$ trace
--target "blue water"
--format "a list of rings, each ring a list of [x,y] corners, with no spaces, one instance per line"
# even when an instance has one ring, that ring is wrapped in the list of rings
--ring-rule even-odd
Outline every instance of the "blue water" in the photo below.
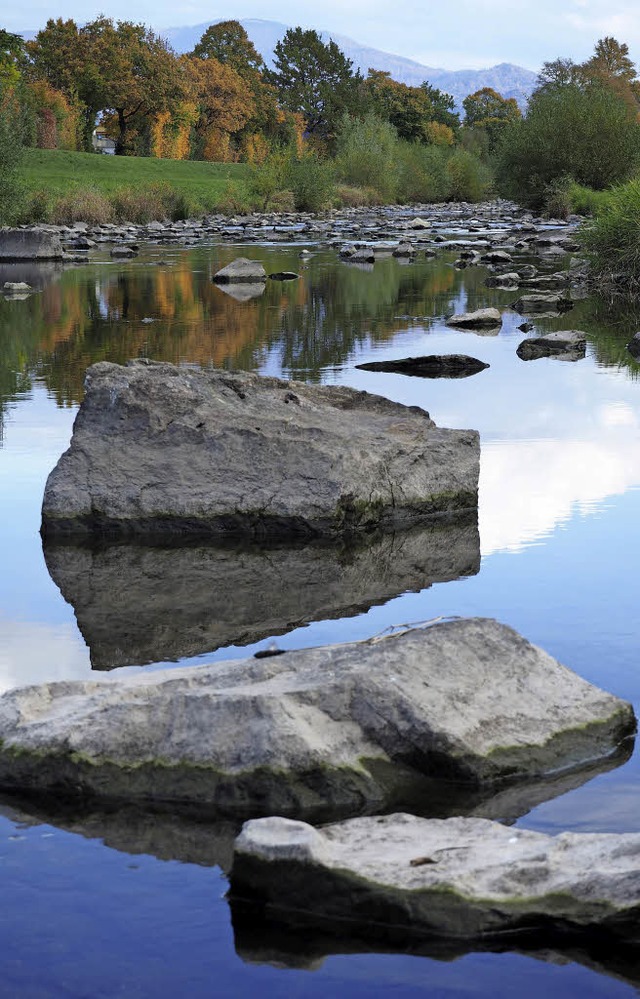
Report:
[[[144,352],[172,360],[219,363],[363,388],[427,409],[439,425],[480,429],[482,445],[479,523],[482,559],[479,574],[400,595],[349,618],[313,621],[277,638],[280,648],[293,648],[369,637],[388,627],[447,614],[493,616],[509,624],[591,681],[640,706],[640,617],[636,611],[640,565],[640,391],[633,364],[621,364],[601,318],[581,302],[575,320],[539,320],[540,329],[577,327],[589,332],[588,358],[575,364],[549,360],[525,363],[515,356],[521,318],[508,312],[499,337],[457,333],[443,327],[442,316],[455,308],[509,302],[509,296],[485,290],[476,275],[425,262],[409,271],[388,260],[375,274],[343,272],[330,251],[317,254],[295,289],[269,287],[262,302],[229,303],[206,281],[212,257],[238,254],[225,250],[173,251],[168,275],[150,289],[148,267],[102,264],[62,276],[36,300],[0,304],[0,373],[4,377],[20,362],[29,384],[4,393],[0,467],[0,691],[25,683],[90,675],[90,657],[73,612],[46,571],[38,530],[40,504],[46,476],[69,441],[85,364],[101,356],[120,360]],[[45,809],[5,799],[0,812],[0,945],[3,958],[0,995],[26,997],[245,996],[255,989],[268,996],[540,996],[620,996],[634,994],[640,974],[617,962],[545,955],[471,953],[449,961],[405,954],[349,954],[318,956],[310,939],[306,968],[283,967],[287,956],[235,949],[226,888],[215,850],[186,849],[171,829],[141,853],[135,844],[136,826],[117,834],[104,816],[52,819]],[[640,774],[637,751],[625,764],[531,810],[518,824],[541,830],[638,831]],[[357,371],[356,362],[438,352],[466,352],[490,363],[490,369],[470,379],[435,381]],[[248,655],[269,643],[269,635],[254,644],[209,650],[182,662],[192,664]],[[296,267],[298,252],[251,247],[277,269]],[[129,315],[115,301],[118,275],[128,280]],[[164,288],[165,309],[143,328],[141,318],[153,318]],[[219,862],[226,865],[231,834],[227,831]],[[87,304],[98,287],[99,314]],[[207,843],[207,830],[200,828],[194,839]]]

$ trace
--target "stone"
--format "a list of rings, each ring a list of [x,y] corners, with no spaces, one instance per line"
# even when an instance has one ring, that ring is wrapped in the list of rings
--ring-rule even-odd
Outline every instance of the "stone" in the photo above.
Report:
[[[214,283],[224,284],[253,283],[258,283],[266,281],[267,277],[264,268],[260,262],[241,257],[233,261],[224,267],[215,274],[212,279]]]
[[[597,934],[603,940],[640,944],[640,833],[615,834],[563,833],[554,837],[477,818],[424,819],[404,813],[381,816],[365,816],[317,829],[303,822],[276,816],[247,821],[235,843],[230,896],[254,901],[262,907],[276,907],[278,921],[322,925],[325,921],[339,924],[342,932],[377,932],[383,925],[405,933],[485,941],[509,933],[509,940],[535,932],[560,936]]]
[[[71,444],[47,480],[42,510],[44,535],[136,537],[207,536],[341,537],[372,529],[398,530],[476,509],[479,468],[479,441],[477,431],[438,429],[425,411],[342,386],[320,387],[247,373],[177,367],[167,363],[137,360],[122,366],[102,361],[87,370],[84,400],[75,421]]]
[[[132,258],[138,256],[138,250],[133,247],[125,245],[120,246],[114,246],[109,253],[112,258]]]
[[[397,257],[410,257],[415,255],[416,251],[413,245],[408,242],[400,242],[392,251],[392,256]]]
[[[516,351],[517,355],[523,360],[531,360],[543,357],[556,357],[560,359],[575,361],[585,357],[586,349],[586,335],[583,331],[569,330],[554,332],[537,337],[528,338],[521,342]]]
[[[279,272],[271,273],[268,276],[270,280],[281,281],[290,281],[298,279],[299,275],[295,272],[289,271],[283,271]]]
[[[627,345],[627,349],[628,351],[634,359],[640,359],[640,331],[634,334],[631,340]]]
[[[573,301],[563,295],[550,292],[546,293],[528,294],[522,296],[510,306],[520,314],[534,314],[550,312],[560,312],[567,311],[573,308]]]
[[[371,247],[361,247],[363,248],[356,249],[355,252],[348,257],[348,262],[355,264],[373,264],[375,261],[375,250]]]
[[[480,259],[483,263],[502,264],[511,263],[513,258],[506,250],[492,250],[483,254]]]
[[[345,546],[307,544],[291,546],[206,545],[172,546],[111,545],[94,548],[72,545],[45,545],[44,553],[48,571],[67,602],[72,605],[94,669],[106,670],[126,665],[174,660],[184,657],[202,655],[223,646],[242,646],[284,633],[313,621],[354,616],[407,592],[424,590],[433,584],[477,574],[480,563],[479,535],[475,515],[468,524],[447,524],[384,535]]]
[[[462,328],[468,328],[472,330],[483,329],[495,329],[501,327],[502,323],[502,317],[500,311],[495,308],[484,308],[469,313],[455,314],[445,319],[446,326]]]
[[[23,260],[61,260],[63,256],[63,248],[58,234],[40,229],[32,229],[0,228],[0,260],[18,261]]]
[[[485,280],[485,286],[490,287],[502,288],[511,290],[518,287],[520,280],[519,274],[515,272],[511,272],[503,274],[495,275],[491,276]]]
[[[3,285],[3,293],[7,295],[29,293],[34,289],[26,282],[13,282],[5,281]]]
[[[431,224],[426,220],[419,217],[416,217],[407,224],[406,228],[414,230],[426,230],[431,228]]]
[[[332,817],[388,808],[399,796],[417,794],[424,778],[505,788],[505,781],[529,780],[607,757],[636,727],[631,705],[592,686],[507,627],[487,618],[437,621],[361,642],[287,652],[279,655],[119,676],[112,674],[90,681],[61,681],[12,690],[0,697],[0,788],[142,801],[170,801],[226,813]]]
[[[461,378],[470,376],[488,368],[489,364],[469,356],[457,354],[449,355],[430,355],[413,358],[367,362],[355,366],[359,369],[371,371],[379,371],[397,373],[429,378]]]

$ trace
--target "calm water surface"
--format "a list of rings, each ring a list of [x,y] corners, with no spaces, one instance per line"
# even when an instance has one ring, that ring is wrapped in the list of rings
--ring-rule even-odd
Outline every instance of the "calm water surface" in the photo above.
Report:
[[[335,250],[317,249],[303,264],[297,246],[209,247],[194,249],[147,248],[136,261],[114,264],[107,258],[76,269],[0,273],[0,281],[30,279],[39,291],[25,300],[0,302],[0,690],[49,679],[89,677],[93,669],[157,669],[171,661],[192,664],[250,654],[275,639],[283,649],[370,637],[387,627],[449,614],[493,616],[513,626],[586,678],[640,706],[640,617],[637,613],[640,549],[640,383],[623,346],[637,327],[631,317],[594,301],[580,301],[567,317],[537,320],[538,330],[581,328],[588,333],[587,359],[576,363],[518,360],[521,316],[507,311],[499,336],[458,333],[444,327],[443,315],[487,305],[507,306],[516,295],[484,288],[484,269],[454,270],[451,253],[403,266],[393,259],[380,260],[371,272],[337,262]],[[159,552],[156,561],[127,549],[79,558],[70,551],[44,553],[38,534],[45,478],[68,443],[87,365],[101,359],[122,362],[135,355],[205,366],[241,368],[323,383],[352,385],[427,409],[439,425],[478,428],[482,442],[479,525],[481,559],[456,558],[456,538],[424,541],[455,553],[427,579],[414,577],[389,551],[341,553],[337,561],[318,564],[308,552]],[[2,996],[242,996],[256,989],[268,996],[468,995],[473,996],[630,996],[640,981],[640,961],[617,954],[369,954],[350,941],[272,940],[233,924],[225,894],[233,827],[206,827],[182,817],[126,812],[67,814],[53,804],[0,800]],[[507,815],[521,825],[541,830],[639,831],[640,771],[637,753],[591,778],[549,787]],[[355,370],[360,361],[450,352],[469,353],[491,366],[469,380],[427,380]],[[299,270],[299,282],[269,282],[262,296],[240,302],[211,283],[211,273],[241,253],[264,260],[267,271]],[[309,560],[307,596],[283,591],[272,606],[273,566],[286,579],[287,559]]]

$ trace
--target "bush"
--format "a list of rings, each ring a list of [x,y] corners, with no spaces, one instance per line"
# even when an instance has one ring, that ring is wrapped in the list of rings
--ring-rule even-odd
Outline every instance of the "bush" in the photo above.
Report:
[[[414,202],[425,203],[442,202],[448,199],[450,191],[450,183],[446,169],[448,154],[444,147],[430,146],[402,141],[398,147],[398,167],[399,177],[397,195],[399,201],[409,203]]]
[[[579,184],[572,182],[569,186],[569,199],[572,213],[588,216],[594,216],[602,209],[607,202],[609,196],[607,191],[597,191]]]
[[[285,187],[293,192],[295,207],[297,211],[319,212],[331,206],[335,191],[333,171],[333,166],[330,162],[320,159],[315,153],[307,153],[299,158],[291,158],[287,165]]]
[[[640,178],[636,179],[607,191],[606,199],[599,207],[598,213],[592,221],[583,225],[580,231],[580,240],[591,261],[593,271],[603,282],[622,287],[628,291],[637,291],[640,287]]]
[[[23,124],[20,107],[15,94],[8,88],[3,88],[0,83],[0,224],[10,224],[18,219],[23,211],[25,192],[20,173],[23,144]]]
[[[446,165],[446,170],[450,185],[449,200],[457,201],[477,202],[487,198],[490,193],[492,185],[492,177],[490,169],[471,153],[463,149],[456,149],[448,159]]]
[[[501,192],[537,210],[543,209],[549,185],[564,176],[596,190],[602,190],[631,175],[640,157],[640,129],[635,116],[623,100],[610,90],[594,83],[584,88],[573,83],[538,92],[531,98],[526,118],[506,126],[497,154],[498,183]]]
[[[50,212],[50,220],[53,224],[68,225],[78,222],[86,222],[90,224],[103,224],[113,220],[113,209],[108,197],[104,194],[92,188],[81,188],[59,198],[54,203]]]
[[[544,213],[547,217],[566,220],[571,212],[571,201],[570,196],[571,178],[567,177],[560,177],[550,183],[545,189],[544,206]]]
[[[370,113],[362,121],[345,113],[341,121],[336,138],[336,152],[335,165],[337,177],[348,185],[357,187],[375,189],[384,200],[392,200],[396,192],[398,181],[397,159],[398,149],[398,139],[396,129],[389,123]]]
[[[360,207],[383,204],[383,200],[378,191],[367,187],[357,187],[341,184],[336,185],[336,202],[338,206],[347,207]]]
[[[249,194],[260,206],[263,210],[267,210],[270,202],[277,193],[286,187],[286,173],[289,160],[293,154],[286,150],[277,150],[270,153],[260,164],[252,164],[249,179]]]

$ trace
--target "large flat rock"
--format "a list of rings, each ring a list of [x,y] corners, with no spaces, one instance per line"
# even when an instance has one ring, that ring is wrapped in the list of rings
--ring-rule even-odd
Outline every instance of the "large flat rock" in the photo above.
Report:
[[[636,724],[629,704],[592,686],[507,627],[487,618],[442,622],[359,643],[321,647],[279,655],[85,682],[58,682],[11,691],[0,698],[0,786],[99,795],[122,799],[178,801],[246,814],[356,813],[386,806],[425,775],[478,785],[504,780],[529,779],[610,755]]]
[[[344,387],[319,387],[246,373],[195,370],[157,362],[132,361],[125,367],[102,361],[87,370],[85,399],[76,418],[71,445],[48,478],[43,503],[43,535],[166,536],[170,535],[339,536],[361,531],[401,529],[478,508],[479,438],[476,431],[438,429],[425,411]]]
[[[64,256],[62,244],[58,235],[48,231],[36,229],[13,229],[0,227],[0,260],[12,261],[33,260],[61,260]]]
[[[357,818],[320,829],[278,816],[248,821],[236,842],[231,879],[231,894],[277,908],[277,918],[294,923],[340,921],[344,933],[355,925],[362,930],[386,926],[431,936],[473,939],[555,930],[570,933],[606,934],[636,944],[640,942],[640,834],[561,834],[556,837],[473,818],[423,819],[407,814]]]
[[[113,544],[96,548],[72,545],[45,545],[44,553],[49,572],[66,600],[73,605],[79,628],[89,648],[93,668],[102,669],[195,656],[229,645],[247,645],[317,620],[355,615],[408,591],[418,591],[438,583],[478,573],[480,562],[479,536],[475,516],[469,524],[445,524],[363,539],[358,545],[216,546],[209,544],[157,547]]]

